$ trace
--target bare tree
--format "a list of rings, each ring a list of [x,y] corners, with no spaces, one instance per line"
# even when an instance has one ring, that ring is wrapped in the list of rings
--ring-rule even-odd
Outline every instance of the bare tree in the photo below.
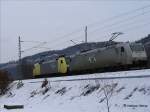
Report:
[[[105,101],[104,100],[106,101],[107,112],[110,112],[110,100],[114,92],[114,89],[117,85],[117,83],[110,83],[110,84],[107,82],[102,80],[101,83],[102,81],[101,88],[102,86],[101,91],[103,91],[104,95],[104,98],[101,100]]]
[[[48,92],[50,88],[51,88],[50,83],[47,79],[48,78],[45,78],[42,83],[41,88],[45,88],[44,89],[42,93],[43,95]]]
[[[110,98],[107,88],[103,87],[102,89],[104,93],[106,102],[107,110],[107,112],[110,112],[110,108],[109,101]]]
[[[5,94],[6,93],[8,89],[8,85],[13,81],[9,73],[5,71],[0,70],[0,95]]]

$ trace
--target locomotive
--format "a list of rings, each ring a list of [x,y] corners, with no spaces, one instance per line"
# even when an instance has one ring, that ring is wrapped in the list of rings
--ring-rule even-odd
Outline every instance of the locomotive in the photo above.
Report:
[[[49,76],[50,77],[54,75],[52,74],[65,74],[78,73],[92,71],[100,70],[106,68],[114,68],[125,67],[129,67],[137,65],[146,65],[147,61],[147,54],[146,54],[144,46],[140,43],[121,42],[115,44],[104,46],[106,47],[98,48],[82,52],[69,56],[62,55],[56,58],[57,59],[50,60],[43,62],[41,62],[34,64],[33,72],[33,76],[36,77],[41,77],[45,75]]]

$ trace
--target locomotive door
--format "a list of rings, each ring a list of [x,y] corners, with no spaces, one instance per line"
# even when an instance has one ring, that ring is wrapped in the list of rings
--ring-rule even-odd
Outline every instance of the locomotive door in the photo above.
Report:
[[[34,66],[33,72],[33,76],[35,76],[40,75],[41,71],[40,69],[41,69],[39,62],[38,64],[37,62]]]
[[[119,56],[120,60],[119,58],[121,64],[125,64],[126,62],[126,52],[124,47],[122,45],[119,49]]]
[[[67,65],[66,61],[64,57],[60,57],[59,59],[58,57],[58,73],[67,73]]]

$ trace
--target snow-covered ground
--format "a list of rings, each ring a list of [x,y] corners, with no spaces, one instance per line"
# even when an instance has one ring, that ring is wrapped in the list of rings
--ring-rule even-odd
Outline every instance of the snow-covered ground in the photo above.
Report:
[[[23,82],[24,86],[17,88],[18,82],[13,82],[10,86],[11,89],[4,95],[0,97],[0,112],[107,112],[108,107],[107,104],[107,100],[111,112],[150,112],[150,78],[143,78],[121,79],[98,80],[89,80],[71,81],[67,81],[55,82],[53,81],[67,79],[89,78],[113,76],[119,76],[150,75],[150,69],[145,70],[127,71],[121,72],[103,73],[99,73],[90,75],[80,76],[74,76],[64,77],[50,78],[48,79],[49,83],[45,87],[41,87],[43,79],[25,80]],[[24,109],[7,110],[3,108],[4,103],[6,105],[24,105]],[[37,83],[31,83],[35,81]]]

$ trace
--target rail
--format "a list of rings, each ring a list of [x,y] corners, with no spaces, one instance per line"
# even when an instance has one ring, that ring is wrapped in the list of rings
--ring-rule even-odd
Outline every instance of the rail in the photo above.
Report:
[[[150,75],[140,75],[136,76],[118,76],[104,77],[90,78],[83,78],[71,79],[57,80],[53,80],[49,82],[60,82],[73,81],[78,81],[91,80],[102,80],[115,79],[127,79],[140,78],[150,78]],[[44,82],[42,81],[33,81],[31,82],[28,83],[35,83]]]

